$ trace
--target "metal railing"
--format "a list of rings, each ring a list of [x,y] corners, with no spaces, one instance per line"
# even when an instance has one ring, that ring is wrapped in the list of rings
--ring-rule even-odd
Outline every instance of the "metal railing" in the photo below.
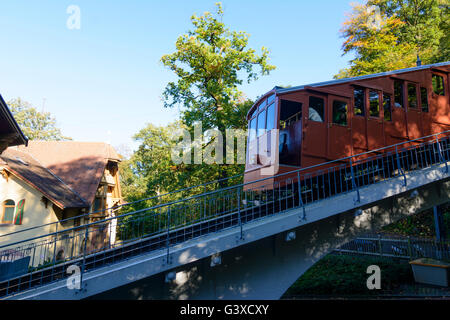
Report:
[[[395,237],[379,234],[373,235],[367,235],[358,237],[336,249],[334,251],[338,253],[345,254],[369,255],[387,257],[407,259],[411,260],[419,258],[430,258],[442,260],[450,260],[450,241],[438,241],[435,239],[429,239],[413,237]]]
[[[301,218],[306,219],[305,205],[345,193],[355,192],[355,201],[359,202],[359,190],[366,186],[396,177],[402,176],[406,185],[406,173],[444,163],[450,160],[449,140],[447,136],[438,138],[450,130],[442,133],[371,151],[360,154],[250,182],[230,185],[224,188],[205,192],[163,203],[157,198],[160,203],[146,208],[78,226],[74,226],[12,243],[0,245],[0,262],[5,263],[13,263],[20,259],[30,259],[27,270],[20,270],[23,274],[0,282],[0,297],[18,292],[67,277],[66,270],[69,265],[77,264],[83,273],[93,269],[154,250],[165,250],[168,264],[171,246],[182,242],[233,227],[238,227],[243,237],[243,224],[295,208],[304,208]],[[182,195],[184,189],[170,194]],[[432,141],[421,142],[424,138]],[[117,236],[118,241],[110,241]]]

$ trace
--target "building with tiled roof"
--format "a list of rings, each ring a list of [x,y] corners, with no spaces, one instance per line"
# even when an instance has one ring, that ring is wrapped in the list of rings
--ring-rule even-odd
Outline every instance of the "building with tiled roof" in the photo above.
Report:
[[[1,239],[2,243],[11,243],[22,239],[53,232],[56,228],[60,230],[78,225],[90,221],[107,218],[114,214],[112,210],[105,210],[121,203],[121,193],[118,170],[118,165],[120,158],[116,152],[109,144],[97,142],[51,141],[29,141],[27,146],[16,146],[7,148],[0,156],[0,211],[0,234],[4,235],[18,231],[48,224],[46,228],[40,227],[24,232],[16,233]],[[105,241],[115,241],[115,230],[108,229],[101,238]],[[86,213],[92,213],[81,218],[73,218]]]

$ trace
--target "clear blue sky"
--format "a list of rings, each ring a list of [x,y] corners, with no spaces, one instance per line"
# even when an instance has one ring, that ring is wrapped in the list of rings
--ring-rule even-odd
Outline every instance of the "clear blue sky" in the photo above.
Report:
[[[0,93],[6,101],[18,97],[30,102],[41,111],[45,99],[44,110],[54,114],[63,133],[79,141],[108,141],[114,146],[127,145],[133,148],[132,136],[148,123],[165,124],[178,118],[178,110],[163,109],[161,96],[167,82],[175,78],[159,61],[161,55],[175,51],[174,43],[178,36],[190,29],[190,15],[214,10],[215,1],[195,0],[140,1],[136,0],[119,1],[103,0],[36,0],[0,1]],[[262,45],[270,49],[271,62],[278,68],[271,74],[241,88],[251,99],[278,85],[296,85],[328,80],[340,69],[347,66],[350,56],[341,57],[341,47],[343,40],[338,33],[350,7],[350,0],[281,1],[251,0],[222,0],[225,13],[224,20],[229,29],[247,31],[250,35],[250,46],[259,51]],[[69,15],[66,11],[69,5],[78,5],[81,11],[81,29],[71,31],[65,26]]]

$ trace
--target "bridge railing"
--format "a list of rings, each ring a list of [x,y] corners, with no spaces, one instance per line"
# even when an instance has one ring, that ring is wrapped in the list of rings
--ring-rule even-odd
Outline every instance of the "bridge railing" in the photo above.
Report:
[[[74,264],[78,265],[82,272],[145,252],[160,249],[166,250],[168,261],[172,245],[232,227],[239,227],[243,237],[243,224],[297,207],[303,208],[300,219],[307,218],[305,206],[310,203],[353,191],[355,203],[360,201],[359,189],[366,186],[395,177],[403,176],[405,185],[407,182],[405,173],[447,162],[450,158],[449,140],[447,136],[440,139],[435,134],[430,141],[413,143],[409,141],[400,148],[401,144],[375,150],[354,156],[261,179],[253,182],[237,184],[164,203],[78,226],[72,227],[8,244],[0,244],[0,262],[13,269],[14,278],[0,274],[0,292],[0,296],[20,291],[33,286],[51,282],[66,277],[66,266]],[[118,241],[110,241],[117,236]]]
[[[378,234],[372,235],[368,234],[352,240],[333,251],[342,254],[371,255],[405,259],[430,258],[442,260],[450,260],[450,241],[443,240],[439,242],[435,239],[420,238],[414,237],[403,237]]]

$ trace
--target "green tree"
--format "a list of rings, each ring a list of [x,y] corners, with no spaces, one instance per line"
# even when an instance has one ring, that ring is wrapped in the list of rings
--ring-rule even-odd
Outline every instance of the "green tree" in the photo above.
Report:
[[[194,14],[191,18],[194,29],[178,38],[176,42],[176,52],[165,55],[160,59],[164,65],[175,73],[177,81],[168,83],[163,94],[165,107],[181,106],[181,120],[192,130],[194,123],[201,122],[203,130],[212,129],[217,129],[224,135],[226,129],[246,127],[245,114],[248,110],[250,104],[238,87],[245,80],[249,82],[256,80],[261,75],[266,75],[276,68],[268,63],[268,50],[263,47],[259,56],[254,49],[248,48],[249,35],[244,32],[230,31],[222,21],[223,11],[220,3],[217,3],[217,11],[215,15],[208,12],[199,17]],[[220,165],[216,166],[210,166],[210,170],[218,172],[217,178],[223,178],[229,175],[227,165]]]
[[[350,62],[350,68],[341,70],[334,78],[340,78],[356,76],[416,66],[417,55],[426,64],[450,59],[448,52],[449,43],[445,39],[445,27],[448,31],[448,7],[442,0],[370,0],[363,4],[354,4],[352,12],[344,23],[340,34],[346,39],[342,47],[344,54],[352,52],[356,55]]]
[[[63,140],[71,140],[71,138],[63,136],[60,129],[56,125],[56,119],[48,112],[39,112],[29,103],[18,98],[9,101],[8,105],[15,119],[19,125],[23,133],[31,140],[54,140],[58,141]]]

